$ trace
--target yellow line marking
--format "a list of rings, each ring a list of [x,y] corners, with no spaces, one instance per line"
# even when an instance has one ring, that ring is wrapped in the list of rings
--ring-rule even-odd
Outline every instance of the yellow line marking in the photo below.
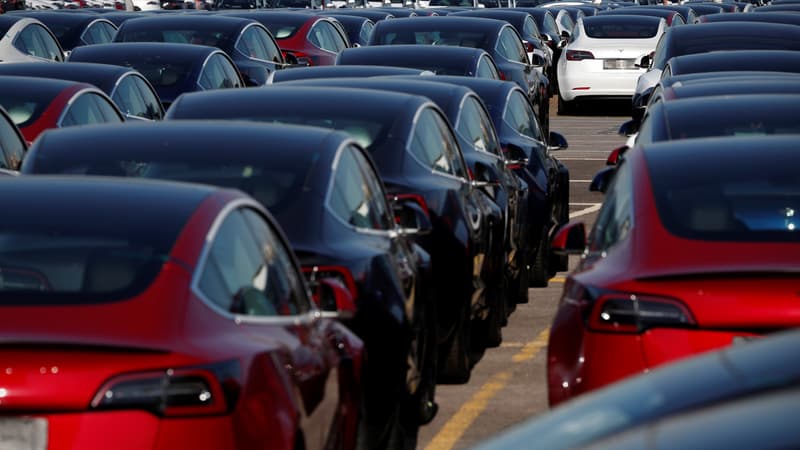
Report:
[[[433,439],[425,448],[425,450],[450,450],[458,442],[465,432],[479,416],[486,407],[488,403],[495,394],[504,388],[511,377],[511,371],[504,371],[496,374],[487,382],[478,391],[468,402],[464,404],[454,416],[450,419]]]
[[[425,448],[425,450],[451,450],[467,430],[486,408],[490,400],[506,386],[512,375],[511,371],[504,371],[495,374],[453,415]],[[527,361],[535,357],[539,351],[546,346],[550,328],[546,328],[532,341],[528,342],[512,359],[516,363]]]
[[[522,350],[512,357],[512,362],[519,363],[532,359],[542,348],[546,347],[549,334],[549,328],[546,328],[532,341],[527,344]]]
[[[549,280],[549,281],[555,283],[563,283],[567,280],[566,279],[565,277],[554,277]]]
[[[525,344],[521,342],[504,342],[502,343],[501,344],[501,348],[520,348],[524,347]]]

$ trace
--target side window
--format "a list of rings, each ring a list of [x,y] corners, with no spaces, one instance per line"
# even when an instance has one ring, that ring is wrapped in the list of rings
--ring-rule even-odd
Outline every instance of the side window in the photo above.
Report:
[[[60,127],[112,122],[122,122],[115,110],[114,105],[96,93],[88,92],[78,96],[66,110],[59,124]]]
[[[375,197],[381,195],[380,188],[376,191],[374,186],[367,179],[357,159],[356,149],[345,147],[340,154],[335,169],[334,178],[329,196],[329,204],[334,213],[345,222],[358,228],[377,229],[389,229],[386,220],[388,212],[380,206],[376,205]]]
[[[538,37],[541,34],[536,23],[532,18],[533,17],[527,16],[523,22],[523,27],[522,29],[524,36]]]
[[[546,16],[545,14],[544,24],[544,28],[547,33],[559,34],[558,27],[552,15],[548,14]]]
[[[224,79],[223,83],[221,87],[226,88],[234,88],[243,87],[239,80],[240,78],[239,73],[233,63],[231,62],[225,57],[221,55],[215,55],[218,59],[224,75]]]
[[[479,102],[474,97],[467,97],[462,107],[457,123],[456,130],[460,136],[472,144],[477,150],[489,153],[499,157],[500,155],[500,150],[495,131],[488,117]]]
[[[86,44],[89,45],[105,43],[109,43],[113,41],[116,30],[113,26],[105,22],[99,21],[93,23],[85,30],[80,39]]]
[[[321,49],[334,53],[338,52],[336,44],[333,40],[333,35],[327,27],[332,26],[325,21],[319,21],[313,26],[309,32],[309,40],[313,44]]]
[[[603,205],[589,237],[589,250],[595,252],[604,252],[626,237],[632,225],[632,204],[633,200],[632,177],[628,164],[622,163],[618,169],[606,193]]]
[[[573,28],[574,28],[574,23],[570,17],[567,13],[564,13],[560,15],[559,22],[563,29],[571,33]]]
[[[267,53],[267,50],[260,39],[255,34],[256,32],[254,27],[249,27],[242,33],[235,46],[236,49],[247,57],[263,60],[269,60]]]
[[[543,142],[542,133],[535,114],[528,103],[524,95],[518,91],[512,91],[509,97],[503,119],[513,129],[521,134],[536,140]]]
[[[524,64],[528,64],[527,53],[518,36],[511,27],[504,27],[500,35],[497,46],[497,51],[507,59]]]
[[[223,221],[212,243],[199,279],[199,288],[207,298],[226,311],[251,316],[287,316],[301,313],[310,310],[307,297],[303,293],[302,284],[288,254],[264,220],[258,213],[248,210],[238,210],[228,215]]]
[[[215,54],[210,57],[201,74],[199,82],[200,86],[206,90],[226,88],[239,87],[238,76],[237,72],[223,55]]]
[[[447,126],[445,121],[432,109],[426,108],[420,115],[415,125],[411,140],[408,146],[409,150],[419,162],[437,172],[466,178],[466,171],[463,167],[463,160],[461,160],[460,150],[449,132],[445,133]]]
[[[259,37],[266,51],[267,60],[280,63],[283,62],[283,59],[281,51],[274,38],[264,29],[256,27],[256,32]]]
[[[144,78],[137,76],[129,76],[133,81],[139,91],[140,95],[146,106],[146,117],[153,120],[159,120],[163,119],[163,114],[159,98],[150,85],[146,82]]]
[[[653,68],[658,69],[663,69],[666,64],[667,58],[666,51],[667,53],[667,37],[669,33],[668,29],[659,39],[654,51],[653,62]]]
[[[499,74],[493,62],[489,58],[488,56],[484,55],[479,59],[476,76],[479,78],[483,78],[499,80],[500,79]]]
[[[117,105],[122,112],[129,115],[134,116],[151,119],[149,116],[148,106],[142,97],[140,92],[135,83],[133,76],[125,76],[119,83],[112,94],[111,98]]]
[[[61,61],[62,57],[60,49],[57,43],[50,33],[40,25],[36,24],[32,24],[25,27],[14,41],[14,46],[19,50],[29,55],[45,59],[57,61]]]
[[[13,124],[3,116],[0,116],[0,168],[14,170],[18,170],[25,152],[25,147],[24,143],[17,134]]]

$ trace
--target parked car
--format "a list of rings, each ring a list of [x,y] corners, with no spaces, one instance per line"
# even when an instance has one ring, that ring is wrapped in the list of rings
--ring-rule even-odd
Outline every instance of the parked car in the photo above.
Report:
[[[550,81],[554,83],[550,90],[551,95],[557,92],[558,84],[557,74],[555,68],[562,52],[562,49],[567,43],[568,36],[560,32],[554,16],[553,12],[545,8],[533,7],[523,7],[518,0],[517,7],[512,10],[529,13],[534,19],[545,43],[553,53],[552,61],[553,67],[553,72]]]
[[[287,62],[309,66],[328,65],[334,65],[338,53],[349,47],[347,37],[335,23],[333,18],[296,11],[253,11],[229,14],[254,20],[262,24],[272,33]]]
[[[484,240],[487,218],[481,213],[475,185],[470,178],[455,136],[445,116],[431,101],[423,97],[364,89],[318,88],[281,85],[268,88],[203,96],[186,96],[177,110],[167,113],[170,119],[213,119],[242,120],[311,125],[347,131],[370,152],[389,195],[418,204],[419,208],[429,213],[433,229],[430,234],[417,237],[416,241],[431,255],[432,275],[436,305],[439,365],[438,374],[441,381],[464,383],[469,379],[472,362],[470,350],[471,323],[487,314],[483,264],[488,262],[490,243]]]
[[[14,373],[3,381],[6,394],[0,408],[21,433],[18,441],[49,442],[50,447],[83,448],[261,448],[266,440],[271,447],[291,450],[299,447],[319,449],[337,445],[335,430],[346,438],[345,420],[358,412],[359,372],[363,352],[360,340],[337,322],[324,319],[312,304],[299,267],[280,230],[263,207],[241,192],[196,185],[97,178],[22,176],[0,180],[4,206],[15,212],[4,217],[0,243],[0,261],[4,282],[0,292],[0,308],[10,321],[4,332],[2,358]],[[114,430],[98,440],[98,430]]]
[[[562,228],[553,240],[553,248],[583,255],[577,268],[568,276],[549,336],[547,372],[549,403],[553,405],[621,379],[688,356],[795,326],[800,309],[796,299],[796,277],[791,273],[797,248],[794,209],[800,206],[795,187],[800,181],[788,159],[793,157],[798,135],[690,139],[641,145],[626,153],[614,176],[587,241],[582,222],[574,222]]]
[[[162,14],[142,17],[124,22],[120,27],[115,38],[115,42],[165,42],[204,45],[221,49],[231,58],[248,86],[256,86],[263,85],[270,74],[285,67],[285,61],[276,41],[265,27],[256,21],[239,18],[231,15]]]
[[[322,78],[366,77],[409,75],[434,75],[434,73],[423,69],[416,69],[401,67],[370,65],[335,65],[333,66],[321,66],[298,68],[274,73],[269,79],[267,83],[277,83],[289,81]]]
[[[640,118],[652,88],[662,76],[662,72],[670,58],[677,56],[725,50],[755,50],[759,49],[782,50],[800,50],[800,28],[786,24],[749,22],[745,23],[709,23],[699,27],[694,26],[671,28],[666,31],[657,45],[652,58],[640,62],[640,65],[649,69],[639,77],[632,99],[633,118]]]
[[[14,14],[2,14],[0,18],[0,59],[3,63],[12,62],[34,62],[53,61],[60,62],[65,60],[63,51],[53,33],[42,23],[36,19]]]
[[[564,50],[564,57],[558,61],[559,95],[558,110],[560,114],[568,114],[576,109],[576,100],[618,98],[629,99],[634,92],[638,77],[647,70],[641,66],[641,59],[651,53],[667,27],[663,19],[654,17],[632,16],[598,16],[579,19],[575,29],[575,34]]]
[[[23,136],[11,118],[2,106],[0,106],[0,170],[4,171],[6,175],[19,170],[23,158],[27,150],[27,145]]]
[[[652,425],[660,428],[662,421],[681,418],[710,407],[726,407],[740,400],[755,399],[796,388],[800,379],[800,367],[793,357],[799,350],[800,332],[788,331],[748,342],[743,340],[722,349],[664,366],[577,398],[554,409],[549,413],[535,417],[476,446],[472,450],[507,450],[524,448],[548,450],[562,450],[582,448],[608,439],[612,440],[629,430],[635,430]],[[698,440],[708,449],[707,435]],[[766,442],[772,442],[777,436],[767,437]],[[718,434],[729,435],[729,429]],[[716,447],[731,448],[730,444]],[[677,437],[671,434],[667,441]],[[705,429],[707,422],[700,422]]]
[[[393,45],[390,51],[381,46],[372,46],[348,49],[342,52],[337,58],[336,65],[370,65],[403,67],[429,71],[438,75],[452,75],[496,79],[500,79],[498,68],[489,54],[480,49],[461,47],[410,45]]]
[[[77,46],[99,44],[112,42],[117,29],[116,25],[101,15],[90,13],[66,13],[58,11],[23,11],[14,14],[37,19],[47,27],[55,36],[64,52],[68,55],[71,50]]]
[[[91,84],[101,89],[117,106],[127,119],[159,120],[163,118],[164,111],[157,94],[153,87],[142,74],[131,68],[102,64],[69,62],[69,64],[51,64],[29,63],[0,64],[0,75],[10,75],[41,78],[53,78]]]
[[[58,128],[97,123],[124,122],[124,116],[110,98],[97,88],[89,84],[53,79],[10,76],[0,76],[0,104],[19,129],[29,145],[45,130],[51,128]]]
[[[501,78],[517,83],[527,94],[532,107],[537,113],[540,122],[545,132],[549,131],[549,85],[547,79],[533,68],[544,65],[544,60],[530,61],[521,37],[508,22],[494,19],[450,16],[446,17],[423,17],[381,22],[377,23],[370,38],[370,46],[417,44],[440,46],[456,46],[478,48],[485,50],[492,58],[496,64]]]
[[[69,62],[88,62],[117,65],[133,68],[145,76],[154,88],[165,109],[182,93],[203,90],[244,87],[245,83],[229,56],[218,48],[191,44],[159,43],[144,42],[146,43],[117,43],[78,47],[70,55]]]
[[[602,11],[596,15],[610,15],[619,16],[624,15],[628,16],[632,15],[637,16],[647,16],[661,18],[665,20],[667,27],[673,27],[687,24],[687,22],[679,12],[673,10],[660,7],[630,7],[626,8],[620,8]]]
[[[736,51],[719,51],[707,53],[682,55],[673,57],[668,60],[662,72],[662,78],[702,72],[755,71],[768,71],[800,73],[800,52],[791,50],[740,50]]]

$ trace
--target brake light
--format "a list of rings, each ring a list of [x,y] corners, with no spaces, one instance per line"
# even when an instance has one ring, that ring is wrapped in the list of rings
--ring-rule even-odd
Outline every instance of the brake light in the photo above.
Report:
[[[588,51],[580,50],[566,50],[566,57],[568,61],[580,61],[590,59],[595,59],[592,53]]]
[[[173,368],[155,371],[125,374],[112,378],[103,385],[91,401],[91,408],[100,410],[115,409],[143,409],[163,417],[172,417],[225,414],[231,411],[235,405],[241,386],[241,370],[238,361],[233,360],[214,365],[183,368]]]
[[[325,278],[332,278],[337,280],[345,286],[350,293],[355,302],[358,297],[358,290],[353,276],[349,269],[343,266],[325,265],[315,266],[303,266],[302,270],[312,288],[312,292],[315,297],[319,295],[316,285],[317,280]],[[319,298],[314,298],[315,302],[319,303]],[[334,311],[336,310],[334,304]]]
[[[641,333],[651,328],[659,327],[680,328],[690,327],[697,324],[686,306],[678,300],[669,298],[646,296],[618,294],[600,296],[594,304],[588,319],[588,327],[596,331],[602,331],[624,333]]]
[[[618,165],[620,160],[624,154],[629,148],[627,145],[624,145],[614,149],[609,155],[606,162],[606,165]]]
[[[502,71],[498,70],[499,79],[505,81],[507,80],[506,76]]]

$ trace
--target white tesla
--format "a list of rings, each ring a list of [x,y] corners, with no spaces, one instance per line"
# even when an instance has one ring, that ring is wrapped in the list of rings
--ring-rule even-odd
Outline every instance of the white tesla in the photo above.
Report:
[[[605,15],[579,18],[569,42],[563,50],[557,66],[559,85],[558,113],[567,113],[574,108],[576,99],[595,98],[629,98],[633,95],[638,77],[647,70],[641,66],[641,58],[654,51],[657,42],[666,29],[666,23],[663,18],[632,15]]]

